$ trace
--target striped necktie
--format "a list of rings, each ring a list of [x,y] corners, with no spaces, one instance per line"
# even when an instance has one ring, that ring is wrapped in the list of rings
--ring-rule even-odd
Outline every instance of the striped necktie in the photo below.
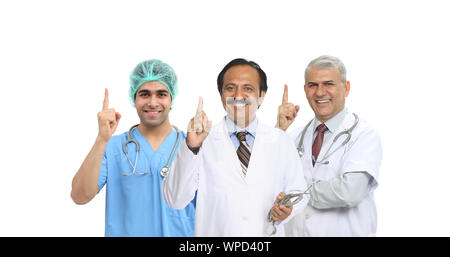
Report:
[[[239,140],[239,146],[237,150],[238,160],[239,158],[243,174],[246,175],[249,162],[251,154],[250,147],[246,141],[246,136],[248,132],[244,131],[242,132],[237,132],[236,135]]]

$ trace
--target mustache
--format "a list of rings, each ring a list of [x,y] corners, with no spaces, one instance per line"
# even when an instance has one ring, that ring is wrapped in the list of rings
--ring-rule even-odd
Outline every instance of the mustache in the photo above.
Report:
[[[249,105],[253,104],[247,99],[240,99],[230,98],[226,100],[226,104],[228,105],[241,104],[245,104]]]

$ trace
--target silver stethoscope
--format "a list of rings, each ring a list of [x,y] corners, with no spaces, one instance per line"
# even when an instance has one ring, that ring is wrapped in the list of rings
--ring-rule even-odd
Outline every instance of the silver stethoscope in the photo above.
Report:
[[[132,172],[128,173],[124,173],[121,175],[126,176],[130,176],[136,173],[136,174],[141,175],[145,175],[149,173],[148,171],[139,172],[136,170],[137,166],[139,151],[140,147],[139,143],[135,140],[131,138],[131,134],[132,132],[139,124],[132,126],[128,132],[127,139],[123,144],[123,151],[125,154],[130,164],[133,169]],[[173,148],[167,163],[166,164],[161,170],[160,172],[161,176],[166,177],[170,170],[169,166],[175,152],[177,146],[180,140],[180,130],[175,126],[173,126],[175,129],[177,133],[177,137],[176,142]],[[134,164],[134,166],[129,157],[128,152],[126,146],[130,143],[134,143],[136,146],[136,156]]]
[[[353,115],[355,119],[354,123],[350,128],[346,129],[335,136],[332,142],[332,143],[328,149],[325,153],[324,156],[321,161],[315,160],[315,158],[312,154],[312,159],[317,165],[317,163],[326,165],[329,164],[329,160],[325,161],[327,159],[338,150],[350,141],[352,134],[353,129],[356,127],[359,122],[359,118],[354,112]],[[304,154],[304,147],[303,145],[304,137],[309,126],[310,126],[314,119],[312,119],[305,127],[302,132],[300,140],[297,148],[299,156],[302,157]],[[335,143],[342,135],[346,135],[346,137],[344,141],[335,149],[330,153],[330,151]]]
[[[313,155],[312,158],[316,163],[325,164],[329,164],[329,161],[324,161],[330,157],[334,153],[350,141],[353,129],[356,127],[359,122],[359,118],[354,112],[353,114],[355,118],[354,124],[350,128],[346,129],[335,136],[332,143],[326,152],[322,160],[322,161],[316,161]],[[290,207],[300,202],[303,198],[303,194],[309,194],[308,191],[312,188],[311,184],[304,192],[300,193],[290,193],[285,196],[279,203],[279,205],[285,205],[286,207]],[[308,128],[311,124],[314,119],[306,125],[302,132],[299,144],[297,148],[299,156],[302,157],[304,153],[304,148],[303,143],[304,137]],[[266,229],[266,234],[270,236],[275,234],[277,230],[276,229],[275,222],[272,218],[269,211],[267,218],[269,224]],[[343,135],[347,135],[346,139],[334,150],[330,154],[330,152],[335,142]],[[292,199],[294,200],[290,203],[286,203]]]
[[[290,207],[298,203],[303,199],[303,195],[306,194],[310,194],[307,192],[311,189],[312,185],[310,185],[304,192],[296,193],[290,193],[285,195],[284,198],[280,201],[278,205],[283,205],[287,207]],[[271,211],[270,209],[268,214],[267,219],[269,223],[265,231],[268,236],[271,236],[275,234],[277,230],[275,225],[276,221],[273,220],[271,216]],[[290,203],[287,202],[292,199],[294,200]]]

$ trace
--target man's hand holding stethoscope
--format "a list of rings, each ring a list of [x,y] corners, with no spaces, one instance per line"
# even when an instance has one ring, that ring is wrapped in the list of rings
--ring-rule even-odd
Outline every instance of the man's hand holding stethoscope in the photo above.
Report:
[[[105,97],[104,97],[102,110],[97,114],[98,119],[99,131],[98,138],[107,143],[114,133],[117,127],[121,117],[120,113],[116,112],[114,108],[109,108],[109,98],[108,91],[105,87]]]
[[[300,108],[300,106],[288,102],[288,87],[285,83],[283,96],[282,100],[282,104],[279,106],[278,111],[278,118],[276,127],[281,129],[285,131],[294,121]]]
[[[192,149],[199,148],[204,140],[208,135],[211,129],[212,125],[212,121],[208,120],[207,116],[203,110],[203,101],[202,97],[199,97],[199,101],[195,117],[191,119],[188,126],[188,130],[186,139],[186,143],[188,147]]]
[[[271,215],[273,221],[281,222],[282,221],[288,217],[291,213],[293,208],[293,206],[289,207],[285,205],[280,203],[282,200],[286,195],[284,192],[280,192],[282,193],[279,193],[273,206],[271,209],[270,215]],[[292,202],[290,201],[289,201],[285,203],[288,205]]]

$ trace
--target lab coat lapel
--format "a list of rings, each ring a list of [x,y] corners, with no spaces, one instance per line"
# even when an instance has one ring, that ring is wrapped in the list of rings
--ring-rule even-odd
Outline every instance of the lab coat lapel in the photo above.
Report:
[[[304,153],[302,157],[304,167],[308,167],[308,169],[304,171],[304,172],[306,176],[306,173],[313,170],[315,168],[312,164],[312,154],[313,134],[313,124],[311,124],[307,129],[303,140],[304,140],[303,146],[304,148]],[[311,173],[310,176],[312,175]]]
[[[244,178],[247,182],[256,176],[259,176],[258,171],[260,171],[257,166],[261,163],[258,162],[264,159],[259,157],[262,153],[262,149],[260,148],[264,147],[263,139],[267,133],[264,129],[261,122],[258,122],[255,139],[253,145],[250,158],[246,176]]]
[[[224,147],[221,149],[216,149],[219,151],[223,151],[224,162],[229,163],[231,168],[229,171],[234,173],[238,176],[244,181],[246,181],[246,177],[243,174],[239,159],[238,159],[236,151],[230,137],[226,124],[225,119],[222,119],[221,123],[216,127],[218,129],[212,134],[213,138],[212,139],[216,141],[217,145],[221,145]],[[251,162],[251,156],[249,166]],[[248,172],[247,175],[248,177]]]

